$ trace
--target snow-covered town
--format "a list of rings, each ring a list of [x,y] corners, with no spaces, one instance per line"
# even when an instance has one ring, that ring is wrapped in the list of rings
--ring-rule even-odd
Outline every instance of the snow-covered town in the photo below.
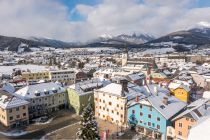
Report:
[[[0,140],[119,140],[210,140],[210,6],[210,0],[0,0]]]
[[[19,52],[1,51],[1,64],[0,68],[1,76],[0,102],[1,114],[0,120],[1,124],[1,138],[40,138],[46,139],[55,137],[55,139],[66,139],[70,138],[75,139],[78,135],[82,135],[83,131],[87,131],[84,125],[89,125],[86,117],[91,117],[93,128],[98,134],[98,138],[117,139],[131,139],[135,138],[152,139],[194,139],[200,137],[207,137],[208,133],[210,109],[210,57],[206,49],[182,53],[178,53],[172,48],[161,49],[153,51],[142,49],[130,49],[128,47],[120,49],[112,48],[102,48],[98,49],[94,48],[56,49],[39,50],[28,52]],[[197,128],[206,127],[202,132]],[[39,135],[41,130],[48,132]],[[83,120],[82,124],[78,122]],[[72,131],[68,134],[66,131]]]

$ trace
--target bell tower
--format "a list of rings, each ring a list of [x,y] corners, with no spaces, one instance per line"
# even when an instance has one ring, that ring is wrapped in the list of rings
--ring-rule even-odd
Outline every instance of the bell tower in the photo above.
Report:
[[[124,51],[123,49],[122,58],[122,66],[126,66],[127,65],[128,57],[129,57],[128,54],[128,49],[126,45]]]

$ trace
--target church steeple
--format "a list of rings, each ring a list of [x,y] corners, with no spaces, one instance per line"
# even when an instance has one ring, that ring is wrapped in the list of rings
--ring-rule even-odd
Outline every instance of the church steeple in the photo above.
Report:
[[[123,66],[127,65],[127,61],[129,56],[128,55],[128,48],[126,44],[125,43],[125,48],[123,49],[122,58],[122,66]]]

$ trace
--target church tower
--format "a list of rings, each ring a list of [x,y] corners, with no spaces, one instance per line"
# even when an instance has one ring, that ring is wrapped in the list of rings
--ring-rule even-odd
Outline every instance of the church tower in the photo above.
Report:
[[[122,66],[126,66],[127,65],[128,57],[128,48],[126,47],[123,52],[122,55]]]

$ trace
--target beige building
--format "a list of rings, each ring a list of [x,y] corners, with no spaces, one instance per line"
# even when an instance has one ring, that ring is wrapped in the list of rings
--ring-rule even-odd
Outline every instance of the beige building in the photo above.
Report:
[[[49,77],[51,81],[55,82],[57,81],[68,84],[73,84],[75,80],[75,74],[74,69],[70,69],[66,70],[63,70],[49,71]]]
[[[3,90],[0,90],[0,121],[4,126],[12,128],[15,127],[26,125],[29,123],[28,106],[29,102],[28,102],[9,93]]]
[[[17,95],[26,100],[29,102],[30,102],[29,107],[29,115],[30,119],[32,118],[41,116],[46,115],[58,110],[65,108],[67,102],[66,97],[66,89],[57,83],[49,82],[51,83],[42,83],[33,85],[29,85],[15,92]]]
[[[124,80],[123,80],[116,83],[112,83],[102,88],[98,89],[94,91],[95,114],[96,117],[116,124],[120,126],[126,126],[127,122],[127,109],[126,107],[128,102],[136,98],[136,96],[140,96],[142,97],[145,95],[140,91],[139,86],[132,84],[130,82],[128,87],[128,82]],[[140,89],[145,89],[144,87]]]

